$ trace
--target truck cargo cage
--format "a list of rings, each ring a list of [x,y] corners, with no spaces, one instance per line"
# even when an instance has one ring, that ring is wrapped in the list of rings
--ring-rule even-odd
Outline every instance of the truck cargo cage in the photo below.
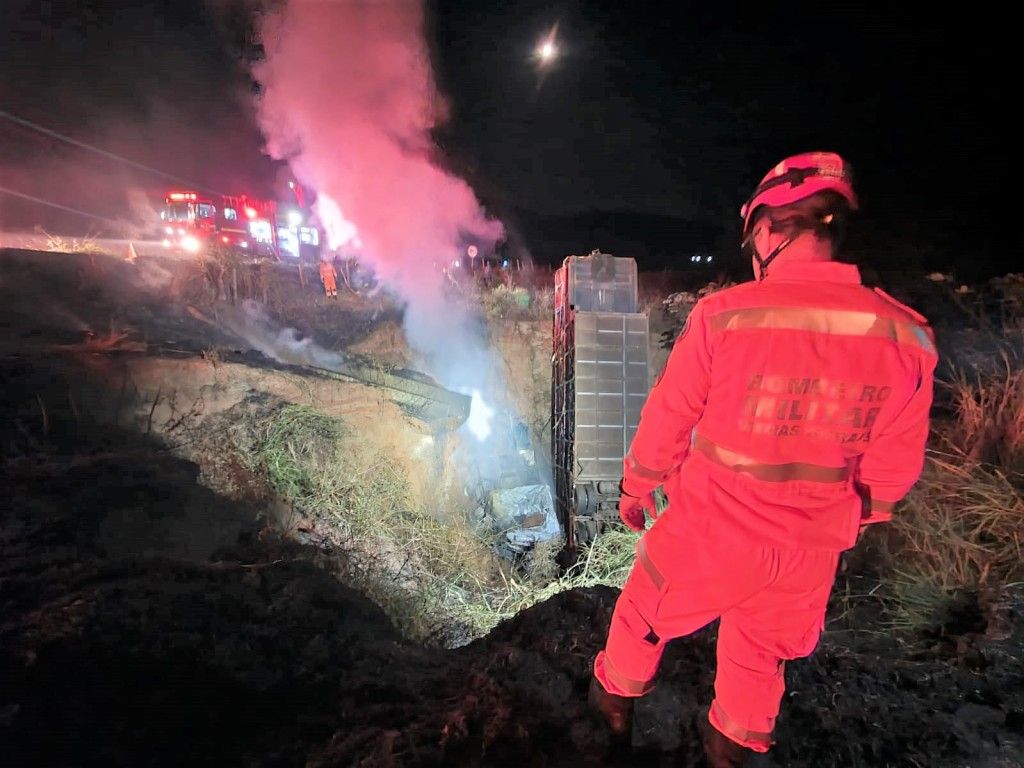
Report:
[[[557,506],[569,550],[592,540],[606,523],[616,519],[623,459],[639,423],[640,413],[649,389],[649,318],[638,310],[638,279],[636,262],[630,258],[620,258],[594,251],[589,256],[569,256],[555,275],[552,374],[552,455]]]

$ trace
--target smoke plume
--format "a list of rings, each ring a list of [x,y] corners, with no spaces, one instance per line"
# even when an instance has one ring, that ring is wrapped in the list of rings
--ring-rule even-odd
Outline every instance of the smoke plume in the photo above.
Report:
[[[371,0],[289,0],[279,12],[267,17],[261,31],[267,58],[254,69],[262,88],[258,112],[271,156],[287,160],[299,181],[317,191],[318,212],[334,246],[356,243],[361,253],[407,303],[405,329],[411,346],[422,353],[429,370],[448,387],[483,391],[491,357],[468,313],[445,296],[442,268],[451,263],[470,240],[487,248],[503,235],[500,223],[487,217],[467,183],[442,170],[429,132],[445,114],[444,101],[436,90],[423,33],[423,10],[419,2],[375,2]]]

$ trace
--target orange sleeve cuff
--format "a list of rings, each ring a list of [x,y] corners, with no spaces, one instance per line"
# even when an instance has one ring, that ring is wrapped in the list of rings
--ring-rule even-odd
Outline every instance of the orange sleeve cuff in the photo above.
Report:
[[[896,501],[884,501],[872,498],[868,514],[860,520],[862,525],[866,525],[891,521]]]
[[[641,464],[629,452],[624,460],[622,489],[630,495],[640,497],[652,491],[662,484],[668,471],[651,469]]]

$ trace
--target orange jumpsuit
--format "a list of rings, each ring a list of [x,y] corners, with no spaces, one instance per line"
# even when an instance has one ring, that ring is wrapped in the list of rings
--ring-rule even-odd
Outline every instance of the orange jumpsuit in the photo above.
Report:
[[[333,265],[328,261],[321,261],[319,271],[325,290],[325,295],[330,296],[337,296],[336,277],[336,271]]]
[[[924,318],[882,292],[862,286],[855,266],[833,262],[776,263],[763,281],[746,283],[708,296],[697,304],[644,408],[624,469],[623,490],[638,497],[663,484],[670,505],[638,542],[637,561],[615,608],[606,648],[595,661],[595,676],[608,692],[623,696],[641,696],[650,689],[666,640],[692,633],[719,617],[715,695],[709,714],[711,724],[732,740],[755,751],[767,751],[784,690],[784,661],[810,655],[818,642],[840,552],[854,545],[861,525],[891,519],[893,505],[915,484],[923,465],[936,356],[933,336]]]

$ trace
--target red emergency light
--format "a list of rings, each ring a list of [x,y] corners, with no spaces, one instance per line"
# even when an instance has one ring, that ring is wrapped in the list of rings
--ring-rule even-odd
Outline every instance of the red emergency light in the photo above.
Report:
[[[255,208],[251,207],[245,207],[245,213],[248,219],[252,219],[256,218],[257,212]]]

